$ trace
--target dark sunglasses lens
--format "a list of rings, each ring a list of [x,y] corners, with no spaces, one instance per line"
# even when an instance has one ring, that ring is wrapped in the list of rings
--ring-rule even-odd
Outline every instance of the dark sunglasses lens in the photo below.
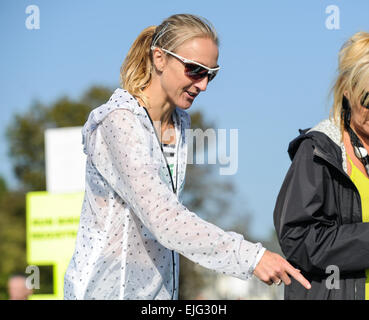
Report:
[[[209,82],[213,80],[215,77],[217,73],[217,70],[216,72],[210,73],[209,72],[208,79]]]
[[[364,94],[361,101],[361,105],[366,108],[369,109],[369,101],[367,101],[369,96],[369,92],[366,92],[366,94]],[[364,103],[367,102],[366,104]]]
[[[198,80],[202,79],[208,75],[208,70],[200,66],[193,64],[185,64],[185,75],[194,80]]]

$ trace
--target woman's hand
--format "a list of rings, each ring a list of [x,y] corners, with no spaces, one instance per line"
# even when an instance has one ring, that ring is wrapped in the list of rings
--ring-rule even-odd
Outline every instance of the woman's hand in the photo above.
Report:
[[[288,275],[290,275],[303,285],[306,289],[310,289],[311,287],[310,283],[303,277],[299,270],[295,268],[290,264],[284,258],[277,254],[266,250],[262,257],[257,265],[254,270],[254,275],[266,284],[270,285],[274,283],[279,285],[283,281],[285,285],[290,285],[291,281]]]

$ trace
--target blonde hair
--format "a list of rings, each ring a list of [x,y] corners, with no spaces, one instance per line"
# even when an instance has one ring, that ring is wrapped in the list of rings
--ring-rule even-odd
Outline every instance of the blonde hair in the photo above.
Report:
[[[217,46],[219,46],[219,39],[214,27],[209,21],[202,17],[196,15],[186,14],[177,14],[171,16],[163,21],[159,26],[151,26],[144,29],[139,35],[132,45],[121,67],[120,74],[120,81],[121,87],[128,91],[134,96],[140,98],[148,106],[148,98],[143,94],[143,90],[150,84],[153,67],[151,46],[155,46],[167,49],[167,50],[174,51],[186,41],[198,37],[204,37],[212,39]]]
[[[364,93],[368,90],[369,82],[369,33],[363,32],[358,32],[352,36],[349,40],[344,43],[339,53],[338,75],[334,84],[331,90],[331,94],[333,91],[333,105],[331,109],[330,117],[338,124],[340,125],[341,131],[343,133],[344,124],[341,118],[342,108],[342,100],[345,93],[348,99],[351,103],[355,103],[360,100]],[[368,97],[365,103],[368,103]]]

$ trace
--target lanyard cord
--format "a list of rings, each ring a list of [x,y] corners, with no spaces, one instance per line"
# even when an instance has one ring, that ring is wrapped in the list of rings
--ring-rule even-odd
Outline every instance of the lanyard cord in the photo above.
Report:
[[[161,149],[163,157],[164,157],[167,167],[171,181],[173,191],[176,195],[177,190],[175,186],[174,187],[173,179],[171,174],[169,165],[164,153],[163,147],[160,141],[154,125],[152,120],[147,109],[143,105],[144,110],[145,110],[148,117],[152,125],[153,130],[157,139],[159,145]],[[174,295],[176,290],[176,286],[175,267],[175,259],[174,252],[172,249],[172,263],[173,271],[172,269],[173,275],[173,285],[172,283],[173,288],[171,296],[171,300],[174,300]],[[177,158],[177,165],[178,163],[178,156]],[[176,177],[176,182],[178,179],[178,177]]]
[[[367,151],[359,138],[353,130],[350,125],[351,117],[351,109],[350,104],[348,100],[345,96],[343,96],[341,117],[344,121],[344,127],[347,131],[350,137],[351,143],[353,147],[355,155],[361,162],[363,165],[366,171],[368,176],[369,176],[369,156]]]

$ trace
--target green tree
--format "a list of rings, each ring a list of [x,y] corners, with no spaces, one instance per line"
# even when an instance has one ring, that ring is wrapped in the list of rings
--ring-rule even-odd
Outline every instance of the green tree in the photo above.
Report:
[[[27,265],[26,260],[26,232],[25,209],[25,194],[29,191],[45,190],[46,183],[45,174],[44,133],[45,129],[51,128],[83,125],[92,109],[107,101],[113,92],[110,88],[95,86],[87,90],[78,101],[74,101],[67,97],[63,97],[50,105],[45,105],[37,101],[33,103],[27,112],[20,114],[16,114],[5,132],[9,143],[9,153],[15,175],[18,181],[18,190],[8,190],[4,179],[0,177],[0,215],[1,219],[0,230],[0,251],[2,255],[0,262],[0,299],[7,299],[7,283],[9,276],[13,273],[24,273]],[[44,279],[41,274],[41,284]]]
[[[25,197],[23,192],[15,191],[10,191],[3,193],[0,199],[0,215],[1,219],[0,230],[0,250],[2,257],[0,260],[0,299],[7,299],[7,284],[8,278],[12,273],[19,272],[24,272],[26,265],[26,228],[25,213]]]
[[[0,175],[0,198],[5,194],[7,193],[8,189],[6,182],[6,180],[2,177]]]
[[[250,237],[248,230],[251,221],[245,205],[239,204],[243,202],[237,192],[232,177],[221,177],[218,172],[220,166],[211,164],[196,164],[196,141],[194,138],[194,159],[193,164],[188,164],[186,174],[186,184],[184,190],[184,205],[203,219],[216,225],[225,230],[231,230],[245,236],[249,241],[253,241]],[[204,286],[209,285],[214,278],[215,272],[195,264],[187,258],[180,256],[180,279],[179,298],[185,300],[190,300],[198,298]],[[200,112],[195,112],[191,114],[191,127],[193,130],[198,129],[205,131],[210,128],[216,129],[215,124],[205,120],[204,114]],[[205,144],[205,156],[212,146]]]
[[[29,111],[25,113],[16,115],[7,130],[7,137],[9,141],[10,148],[9,152],[13,165],[15,175],[20,184],[20,188],[26,191],[45,190],[46,186],[45,167],[44,136],[44,131],[49,128],[55,128],[76,126],[80,126],[84,124],[90,111],[94,108],[108,100],[113,91],[107,88],[94,86],[85,93],[78,101],[74,101],[67,97],[62,97],[50,106],[46,106],[39,102],[34,102]]]

